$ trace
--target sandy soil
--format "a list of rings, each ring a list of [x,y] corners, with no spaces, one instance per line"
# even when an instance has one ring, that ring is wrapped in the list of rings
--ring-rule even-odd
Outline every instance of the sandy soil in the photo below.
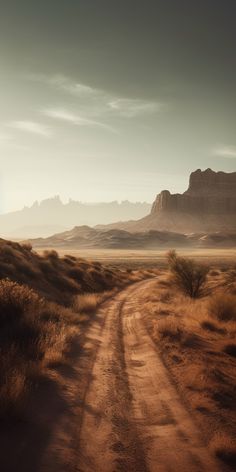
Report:
[[[74,470],[82,472],[115,472],[121,471],[138,472],[219,471],[223,469],[210,454],[201,437],[201,433],[180,398],[166,368],[163,364],[146,330],[141,318],[142,296],[153,280],[138,283],[124,290],[106,305],[104,325],[98,320],[91,326],[85,350],[91,358],[91,352],[94,350],[93,365],[86,375],[87,381],[82,410],[82,419],[77,438],[78,444],[77,466]]]

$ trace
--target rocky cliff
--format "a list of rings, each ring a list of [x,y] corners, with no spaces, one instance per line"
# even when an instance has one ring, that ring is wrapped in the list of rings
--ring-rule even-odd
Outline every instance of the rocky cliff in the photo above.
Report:
[[[166,190],[162,191],[157,197],[152,207],[151,214],[158,214],[161,212],[178,212],[193,215],[197,217],[205,215],[218,215],[218,216],[227,214],[233,217],[236,213],[236,172],[230,174],[222,172],[215,172],[210,169],[204,171],[198,170],[190,174],[189,187],[183,194],[172,194]]]
[[[156,198],[149,215],[137,221],[114,225],[112,226],[131,231],[147,231],[152,229],[162,231],[175,231],[184,233],[201,232],[232,231],[236,231],[236,173],[215,172],[210,169],[203,171],[198,169],[190,175],[189,186],[187,190],[182,194],[172,194],[167,190],[162,191]]]

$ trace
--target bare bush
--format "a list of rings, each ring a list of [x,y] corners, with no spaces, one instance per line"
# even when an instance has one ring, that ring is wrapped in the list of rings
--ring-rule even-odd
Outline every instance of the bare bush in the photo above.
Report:
[[[196,263],[193,259],[188,259],[183,257],[179,257],[175,251],[172,250],[168,252],[167,257],[169,266],[172,276],[172,282],[186,295],[192,298],[197,298],[203,295],[204,287],[205,289],[206,283],[207,275],[209,271],[208,267],[204,265]]]

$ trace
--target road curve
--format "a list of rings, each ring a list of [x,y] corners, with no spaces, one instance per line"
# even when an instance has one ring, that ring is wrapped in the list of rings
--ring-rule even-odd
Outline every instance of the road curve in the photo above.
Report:
[[[96,339],[97,349],[83,404],[83,416],[78,441],[78,464],[76,470],[80,472],[153,472],[213,472],[220,471],[218,464],[205,446],[200,433],[190,414],[185,408],[153,343],[148,334],[142,321],[142,297],[154,280],[140,282],[124,290],[107,303],[97,315],[105,317],[104,325],[91,326],[88,343]]]

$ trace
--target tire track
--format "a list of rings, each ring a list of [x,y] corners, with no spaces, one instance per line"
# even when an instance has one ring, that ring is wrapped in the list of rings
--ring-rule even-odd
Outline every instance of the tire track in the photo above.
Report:
[[[218,464],[210,454],[202,440],[200,432],[183,404],[155,347],[146,330],[141,318],[142,297],[153,282],[149,280],[140,282],[124,290],[106,305],[105,323],[99,335],[99,345],[91,374],[89,383],[83,406],[83,419],[79,439],[79,464],[76,470],[82,472],[210,472],[219,472]]]
[[[118,295],[110,305],[106,317],[102,342],[98,350],[92,372],[92,376],[85,400],[82,426],[79,441],[79,471],[84,472],[122,472],[126,471],[135,472],[146,472],[147,470],[141,444],[138,437],[135,424],[132,417],[132,398],[129,388],[128,378],[126,372],[123,338],[122,319],[123,308],[126,301],[127,293],[131,294],[135,287],[130,287]]]

